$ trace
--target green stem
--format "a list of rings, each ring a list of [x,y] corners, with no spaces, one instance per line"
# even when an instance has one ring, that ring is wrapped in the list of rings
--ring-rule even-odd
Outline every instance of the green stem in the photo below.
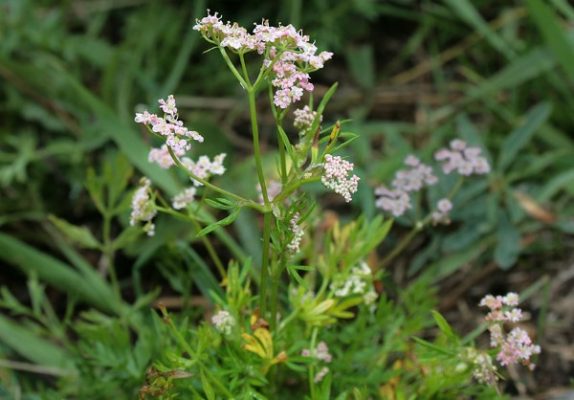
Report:
[[[275,332],[277,324],[278,306],[278,297],[279,287],[281,272],[281,266],[279,268],[273,271],[271,278],[271,290],[270,311],[271,313],[270,328],[272,332]],[[283,253],[280,257],[283,258]]]
[[[314,177],[310,178],[297,180],[291,184],[284,188],[280,194],[274,198],[273,203],[279,203],[286,199],[293,192],[303,185],[309,183],[318,182],[320,179],[320,177]]]
[[[246,83],[250,84],[250,80],[246,65],[245,61],[244,56],[241,52],[239,55],[242,72]]]
[[[265,316],[267,312],[267,288],[269,277],[269,262],[270,240],[271,227],[272,217],[269,199],[263,171],[259,138],[255,97],[255,91],[251,89],[248,92],[249,107],[251,124],[255,163],[260,186],[264,203],[264,211],[263,242],[262,250],[260,280],[260,294],[259,298],[261,315]],[[271,295],[276,296],[277,292]]]
[[[262,316],[265,316],[267,311],[267,289],[269,278],[269,256],[270,240],[271,222],[272,214],[268,212],[264,214],[263,240],[261,270],[260,274],[259,297],[260,311]],[[275,293],[272,293],[272,298],[277,296],[276,290]],[[272,316],[272,321],[276,317]]]
[[[257,120],[257,115],[255,97],[255,93],[252,89],[248,91],[249,107],[250,115],[252,132],[252,136],[255,160],[257,173],[259,182],[261,187],[262,195],[266,209],[268,212],[269,201],[264,175],[262,164],[259,137],[259,132]]]
[[[310,392],[311,400],[315,400],[316,396],[315,387],[315,383],[314,379],[315,373],[315,367],[314,363],[310,365],[309,370],[308,378],[309,380]],[[318,328],[314,328],[312,332],[312,334],[310,346],[309,350],[312,351],[315,349],[318,332]]]
[[[380,270],[384,268],[409,245],[416,235],[422,228],[421,223],[417,223],[406,236],[403,237],[399,243],[381,262],[379,266]]]
[[[282,126],[282,119],[279,115],[273,102],[273,93],[272,88],[270,85],[268,90],[269,99],[273,115],[276,123],[277,129],[277,140],[279,149],[280,163],[280,172],[281,182],[284,187],[287,181],[287,170],[286,161],[285,148],[281,134],[283,129]]]
[[[162,196],[158,194],[157,197],[163,206],[156,206],[156,210],[173,216],[179,218],[189,221],[193,224],[198,233],[202,228],[198,218],[189,214],[181,213],[171,209],[165,200]],[[223,280],[226,278],[226,271],[224,266],[221,260],[217,254],[211,243],[205,235],[200,238],[206,248],[211,258],[218,270]],[[195,211],[197,213],[201,209],[199,204]],[[205,194],[207,190],[205,188],[204,193]]]
[[[409,245],[419,231],[420,231],[431,221],[432,217],[432,211],[422,220],[416,223],[409,233],[402,239],[399,243],[381,262],[379,266],[380,270],[384,268],[397,256]],[[457,194],[461,187],[464,181],[464,177],[460,177],[447,196],[448,199],[450,200]]]
[[[226,270],[222,262],[214,248],[210,242],[205,235],[201,236],[201,240],[208,252],[217,269],[221,276],[222,280],[225,280],[227,275]],[[203,228],[196,219],[190,218],[194,226],[198,232]]]
[[[238,80],[244,89],[249,90],[251,86],[241,75],[229,57],[225,49],[221,47],[219,47],[220,52],[222,55],[228,67],[233,74]]]
[[[103,214],[103,226],[102,230],[103,246],[103,251],[109,272],[111,284],[116,295],[121,300],[121,291],[115,268],[114,261],[114,255],[113,242],[111,239],[111,221],[112,217],[107,209]]]
[[[206,187],[210,189],[223,195],[238,201],[240,206],[246,206],[257,210],[262,212],[263,207],[251,200],[242,197],[212,184],[208,181],[204,179],[198,177],[186,168],[175,154],[172,149],[168,145],[168,150],[172,158],[176,165],[182,169],[193,179],[199,182]]]

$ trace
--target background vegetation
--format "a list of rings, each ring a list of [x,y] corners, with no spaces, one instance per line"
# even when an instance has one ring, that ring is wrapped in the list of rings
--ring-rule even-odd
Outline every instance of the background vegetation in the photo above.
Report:
[[[388,180],[407,154],[415,150],[426,156],[456,135],[486,151],[495,172],[487,179],[472,182],[458,196],[451,226],[418,235],[404,256],[385,265],[386,275],[379,287],[392,298],[403,288],[410,297],[429,298],[425,310],[435,306],[461,331],[469,334],[480,321],[476,303],[487,292],[522,291],[530,300],[532,319],[529,323],[543,349],[535,374],[524,377],[515,372],[505,386],[512,393],[553,393],[567,388],[574,373],[574,257],[574,117],[574,7],[566,0],[493,1],[489,0],[328,0],[260,2],[119,0],[78,1],[6,0],[0,3],[0,276],[2,287],[0,326],[0,396],[17,397],[19,393],[52,393],[56,376],[66,381],[68,369],[81,364],[84,381],[58,385],[74,395],[99,392],[105,399],[131,388],[135,394],[143,383],[148,365],[163,346],[162,324],[155,315],[141,311],[160,302],[194,319],[209,311],[208,290],[220,291],[202,246],[188,246],[194,240],[186,225],[174,219],[160,219],[154,239],[141,238],[128,225],[130,190],[144,174],[169,193],[178,191],[176,179],[148,164],[146,138],[133,121],[134,112],[173,92],[185,120],[208,139],[202,149],[209,154],[227,151],[232,169],[220,180],[223,186],[255,189],[255,178],[245,160],[250,148],[247,108],[232,77],[191,28],[208,7],[245,26],[264,17],[301,27],[322,47],[335,52],[335,58],[315,79],[322,94],[336,80],[341,84],[330,108],[330,119],[349,119],[348,128],[362,135],[349,149],[363,182],[357,197],[348,208],[335,197],[323,196],[324,204],[333,211],[324,217],[345,220],[362,212],[369,221],[377,215],[371,187]],[[234,229],[218,230],[219,240],[235,243],[236,252],[222,257],[240,259],[259,252],[258,219],[243,211]],[[389,238],[374,256],[381,263],[409,228],[409,220],[398,220]],[[274,141],[271,117],[262,127],[263,143]],[[419,332],[429,324],[422,321],[412,330]],[[274,168],[272,153],[267,168]]]

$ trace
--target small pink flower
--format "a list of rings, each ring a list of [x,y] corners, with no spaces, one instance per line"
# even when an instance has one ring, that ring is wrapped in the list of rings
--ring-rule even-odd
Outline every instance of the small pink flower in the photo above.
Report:
[[[350,202],[352,199],[352,195],[357,191],[358,187],[359,177],[355,175],[348,176],[352,173],[354,166],[351,162],[344,160],[339,156],[333,156],[329,154],[325,155],[324,173],[321,179],[322,183],[328,188],[343,196],[346,202]]]
[[[439,161],[443,161],[442,167],[444,174],[449,174],[455,171],[464,176],[469,176],[475,174],[486,174],[491,171],[487,159],[481,156],[481,149],[477,147],[468,147],[464,141],[457,139],[450,142],[450,149],[441,149],[435,153],[435,159]]]

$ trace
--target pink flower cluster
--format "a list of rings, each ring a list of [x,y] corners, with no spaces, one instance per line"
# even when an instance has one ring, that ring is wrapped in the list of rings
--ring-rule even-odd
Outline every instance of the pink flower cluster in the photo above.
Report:
[[[311,127],[314,121],[317,116],[317,111],[312,111],[307,104],[303,109],[298,109],[293,112],[295,118],[293,124],[294,127],[299,130],[299,134],[301,135]],[[320,119],[322,121],[322,115]]]
[[[140,222],[144,223],[143,229],[149,236],[153,236],[155,233],[155,226],[152,221],[157,212],[154,201],[151,195],[151,181],[145,177],[141,179],[139,188],[135,192],[132,198],[132,211],[130,217],[130,225],[133,226]]]
[[[223,166],[223,162],[226,156],[225,152],[213,157],[213,161],[207,156],[203,155],[196,161],[186,157],[181,158],[181,163],[195,176],[204,180],[208,179],[213,175],[223,175],[225,172],[225,167]],[[195,186],[202,186],[202,183],[194,179],[191,180]]]
[[[453,206],[451,201],[447,198],[443,198],[438,201],[435,211],[432,212],[431,217],[433,223],[437,224],[441,223],[448,224],[450,221],[449,217],[449,213],[452,209]]]
[[[274,179],[270,179],[266,184],[267,193],[269,201],[273,201],[275,197],[281,193],[283,187],[282,183]],[[258,197],[258,201],[260,204],[264,204],[264,200],[260,183],[257,183],[256,188]]]
[[[162,169],[168,169],[174,165],[176,165],[170,153],[166,144],[164,144],[159,148],[152,148],[148,155],[148,161],[151,163],[155,163],[159,165]]]
[[[386,186],[382,185],[375,189],[375,195],[380,196],[376,201],[376,206],[390,213],[396,217],[403,215],[407,210],[411,208],[410,193],[416,192],[427,186],[435,185],[438,180],[434,174],[431,167],[423,163],[416,156],[410,155],[403,161],[408,168],[406,169],[397,171],[391,185],[391,189],[387,188]]]
[[[305,357],[311,357],[329,364],[332,360],[332,357],[329,351],[327,344],[323,341],[318,343],[315,349],[302,349],[301,355]],[[330,370],[327,366],[323,366],[317,373],[314,378],[314,382],[317,383],[323,380]]]
[[[525,330],[519,327],[514,327],[506,336],[504,332],[504,323],[515,323],[524,320],[525,317],[521,309],[517,307],[519,300],[517,293],[509,293],[505,296],[496,296],[488,295],[483,298],[478,305],[486,307],[490,310],[485,319],[489,325],[491,347],[499,348],[497,359],[501,365],[506,366],[520,362],[533,368],[535,367],[529,361],[532,356],[541,352],[540,346],[534,344]]]
[[[217,13],[213,15],[209,14],[197,22],[194,29],[200,32],[205,39],[211,43],[241,54],[254,51],[264,56],[263,66],[271,76],[272,84],[276,89],[274,100],[275,105],[284,109],[301,98],[304,91],[313,91],[313,85],[309,80],[309,73],[322,68],[325,62],[332,57],[332,53],[323,51],[317,54],[317,47],[309,41],[309,37],[303,34],[291,25],[273,27],[265,20],[260,24],[256,24],[251,34],[244,28],[235,23],[228,22],[224,24]]]
[[[442,168],[445,174],[449,174],[454,171],[458,172],[460,175],[467,176],[475,174],[486,174],[490,172],[490,167],[488,162],[485,158],[481,156],[481,149],[477,147],[469,147],[464,141],[457,139],[450,142],[450,149],[444,148],[435,153],[435,159],[442,162]]]
[[[135,122],[143,124],[151,128],[154,133],[165,137],[167,146],[178,156],[184,155],[191,147],[190,140],[194,140],[199,142],[203,142],[203,138],[198,132],[189,130],[183,126],[183,122],[178,119],[177,108],[173,95],[169,95],[167,100],[159,99],[160,107],[164,113],[164,118],[160,117],[155,114],[151,114],[147,111],[140,113],[136,113]]]
[[[302,349],[301,355],[305,357],[312,357],[324,362],[329,363],[332,361],[332,356],[329,352],[328,345],[324,341],[320,341],[317,345],[315,349]]]
[[[354,166],[351,162],[344,160],[339,156],[333,156],[329,154],[325,155],[324,171],[321,180],[326,187],[343,196],[346,202],[350,202],[352,199],[352,195],[357,191],[358,187],[359,177],[355,175],[348,176],[353,170]]]

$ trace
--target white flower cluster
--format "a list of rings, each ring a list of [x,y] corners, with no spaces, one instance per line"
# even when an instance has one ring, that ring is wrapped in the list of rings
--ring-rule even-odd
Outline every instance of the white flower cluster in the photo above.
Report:
[[[352,268],[349,275],[343,273],[334,277],[333,281],[330,286],[330,289],[336,297],[345,297],[353,295],[361,295],[365,304],[368,305],[373,305],[378,296],[372,285],[372,273],[370,268],[363,260],[359,265]]]
[[[178,210],[186,208],[190,204],[194,201],[197,190],[195,187],[190,187],[173,197],[172,201],[172,205],[174,209]]]
[[[163,118],[145,111],[142,113],[136,113],[135,122],[143,124],[151,128],[152,131],[166,138],[166,144],[178,157],[184,155],[191,147],[190,140],[194,140],[199,142],[203,142],[203,138],[198,132],[189,130],[183,126],[183,122],[178,120],[177,109],[174,97],[170,95],[167,100],[159,99],[160,107],[164,113]]]
[[[295,213],[290,221],[290,229],[292,234],[292,238],[290,242],[287,246],[288,250],[292,253],[296,253],[300,251],[300,245],[304,235],[304,230],[299,224],[299,220],[300,216],[299,213]]]
[[[357,191],[358,187],[359,177],[355,175],[348,176],[352,173],[354,167],[353,163],[342,159],[340,156],[333,156],[329,154],[325,155],[324,171],[321,180],[326,187],[343,196],[346,202],[350,202],[352,199],[352,195]]]
[[[225,167],[223,166],[223,162],[226,156],[225,152],[213,157],[212,161],[207,155],[200,156],[196,162],[187,157],[181,158],[181,163],[195,176],[204,180],[208,179],[213,175],[223,175],[225,172]],[[194,179],[191,180],[195,186],[202,186],[201,182]]]
[[[140,185],[133,195],[131,204],[132,210],[130,217],[130,225],[133,226],[140,222],[145,222],[143,229],[149,236],[153,236],[155,233],[155,225],[152,221],[157,212],[154,201],[151,196],[151,181],[145,177],[140,180]]]
[[[317,117],[317,112],[310,109],[307,104],[303,109],[298,109],[293,112],[295,118],[293,124],[294,127],[299,130],[299,134],[302,135],[310,128]],[[322,120],[322,115],[320,118],[320,123]]]
[[[212,316],[211,320],[216,330],[222,334],[229,335],[234,327],[236,323],[235,319],[229,312],[224,310],[221,310]]]
[[[462,358],[473,364],[473,371],[472,369],[473,376],[478,382],[490,385],[494,385],[498,379],[497,370],[496,366],[493,363],[492,359],[488,353],[484,352],[480,352],[473,348],[466,348],[462,356]]]
[[[464,141],[457,139],[450,142],[450,149],[441,149],[435,153],[435,159],[443,162],[442,167],[444,173],[449,174],[454,171],[464,176],[469,176],[475,174],[486,174],[490,172],[490,167],[488,162],[485,158],[481,156],[481,149],[478,147],[469,147]]]

